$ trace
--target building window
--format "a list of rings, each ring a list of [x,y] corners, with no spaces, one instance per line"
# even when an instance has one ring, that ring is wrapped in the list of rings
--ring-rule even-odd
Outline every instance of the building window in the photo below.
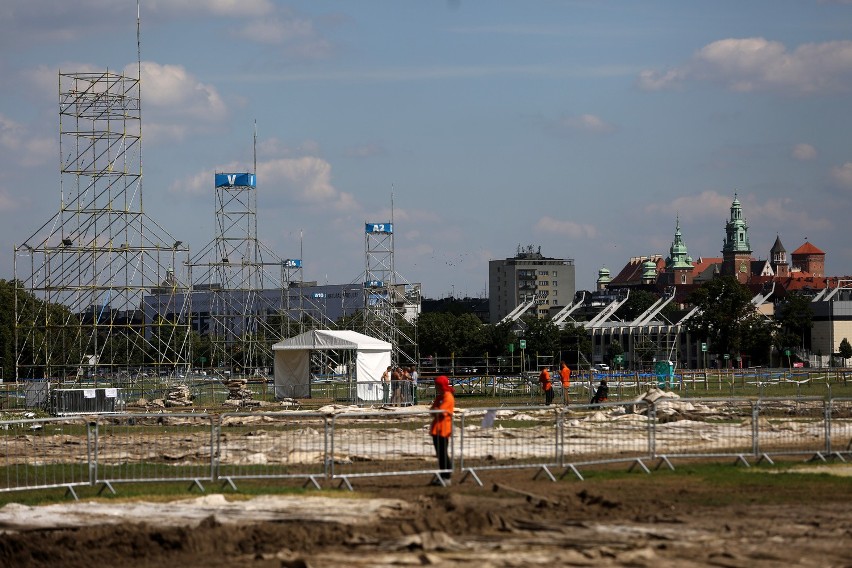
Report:
[[[538,275],[543,276],[547,276],[549,275],[548,271],[540,271],[539,270]]]
[[[544,280],[542,281],[538,281],[538,285],[541,286],[547,286],[549,285],[549,281]]]
[[[552,280],[552,285],[554,286],[558,286],[558,283],[555,279],[553,282]]]

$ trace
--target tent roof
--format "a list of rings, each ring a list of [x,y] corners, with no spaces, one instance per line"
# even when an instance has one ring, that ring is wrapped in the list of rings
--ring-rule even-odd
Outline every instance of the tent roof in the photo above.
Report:
[[[387,351],[392,348],[391,343],[350,330],[312,330],[291,338],[286,339],[273,345],[273,350],[338,349],[356,349],[364,351]]]

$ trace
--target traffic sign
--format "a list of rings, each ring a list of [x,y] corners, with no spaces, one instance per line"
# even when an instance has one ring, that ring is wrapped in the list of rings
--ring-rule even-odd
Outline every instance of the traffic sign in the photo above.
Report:
[[[526,340],[522,339],[520,340],[519,341],[519,345],[522,350],[526,348]]]
[[[702,342],[701,345],[701,351],[703,352],[707,352],[707,344],[706,342]]]

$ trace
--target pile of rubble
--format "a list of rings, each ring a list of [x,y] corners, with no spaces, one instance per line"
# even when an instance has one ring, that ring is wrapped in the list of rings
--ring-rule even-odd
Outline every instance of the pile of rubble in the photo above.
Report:
[[[165,401],[165,406],[170,407],[183,407],[192,405],[192,395],[189,387],[184,385],[179,385],[171,388],[168,392]]]
[[[226,384],[228,391],[228,397],[224,404],[231,406],[245,407],[248,406],[261,406],[263,402],[254,400],[252,391],[247,388],[248,379],[230,379]]]

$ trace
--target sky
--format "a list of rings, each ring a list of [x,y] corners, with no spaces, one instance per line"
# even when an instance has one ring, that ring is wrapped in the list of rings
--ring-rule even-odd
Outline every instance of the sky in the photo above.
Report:
[[[421,284],[424,297],[487,297],[488,260],[514,257],[519,247],[533,246],[547,256],[575,260],[577,289],[592,289],[601,266],[615,273],[633,256],[668,253],[678,220],[691,257],[719,257],[733,195],[741,201],[755,258],[767,258],[777,235],[789,253],[807,240],[825,251],[827,275],[852,275],[849,223],[852,216],[852,0],[301,0],[141,0],[144,213],[197,252],[215,236],[214,172],[252,171],[256,123],[258,238],[281,259],[302,257],[304,279],[333,284],[358,283],[366,268],[364,224],[394,221],[394,263],[399,281]],[[110,69],[136,74],[136,0],[3,0],[0,13],[0,279],[14,276],[14,250],[60,208],[58,73]]]

